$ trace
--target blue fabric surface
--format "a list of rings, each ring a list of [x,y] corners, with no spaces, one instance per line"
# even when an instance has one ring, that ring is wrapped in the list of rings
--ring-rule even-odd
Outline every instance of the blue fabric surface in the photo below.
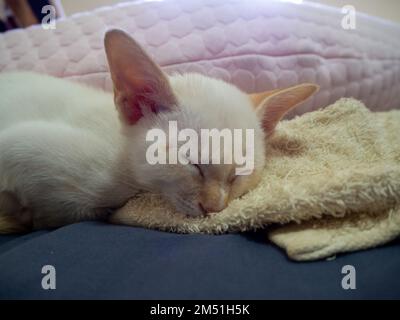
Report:
[[[67,226],[53,231],[42,231],[20,236],[0,236],[0,298],[49,298],[101,298],[144,299],[219,299],[320,298],[400,298],[400,242],[396,241],[384,247],[356,253],[341,255],[332,261],[298,263],[288,260],[284,252],[272,245],[265,242],[265,235],[261,233],[231,234],[217,236],[201,235],[183,235],[123,226],[118,226],[92,222],[86,222]],[[41,288],[42,266],[51,264],[56,268],[56,290],[45,290]],[[356,268],[357,290],[342,290],[342,266],[349,264]]]

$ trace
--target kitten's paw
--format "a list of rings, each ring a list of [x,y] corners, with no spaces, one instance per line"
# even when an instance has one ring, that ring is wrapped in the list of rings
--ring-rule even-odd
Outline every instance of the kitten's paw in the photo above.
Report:
[[[0,194],[0,234],[19,233],[28,231],[32,229],[32,215],[30,211],[22,206],[15,195],[13,193],[6,191],[2,191]]]

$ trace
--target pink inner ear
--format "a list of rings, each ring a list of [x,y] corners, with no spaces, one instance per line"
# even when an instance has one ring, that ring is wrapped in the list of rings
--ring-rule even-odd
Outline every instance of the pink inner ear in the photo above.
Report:
[[[290,95],[286,95],[281,96],[277,95],[277,96],[269,98],[267,106],[265,107],[265,111],[263,117],[262,123],[267,136],[271,135],[274,131],[275,128],[279,122],[289,110],[293,108],[295,104],[290,100],[291,96]]]
[[[133,94],[123,99],[122,107],[120,111],[124,115],[125,121],[128,125],[133,125],[143,117],[143,113],[141,107],[148,108],[153,112],[156,113],[159,111],[156,102],[153,101],[151,97],[153,96],[153,89],[149,86],[143,86],[137,95]]]
[[[156,95],[155,90],[149,85],[143,85],[142,90],[141,90],[139,95],[138,95],[137,99],[140,103],[140,104],[144,105],[148,108],[150,108],[153,113],[157,113],[158,112],[156,102],[153,100]]]
[[[132,100],[125,100],[123,104],[122,105],[123,110],[121,110],[121,112],[124,116],[125,120],[129,125],[133,125],[138,121],[139,121],[143,114],[140,108],[140,103],[138,99],[134,99]]]
[[[272,108],[269,109],[267,113],[262,122],[263,124],[264,129],[267,135],[271,135],[274,131],[274,130],[278,123],[284,115],[284,113],[279,110]]]

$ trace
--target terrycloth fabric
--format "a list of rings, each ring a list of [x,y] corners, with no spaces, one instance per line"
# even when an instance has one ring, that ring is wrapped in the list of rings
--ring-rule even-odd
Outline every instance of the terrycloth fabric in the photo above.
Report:
[[[299,226],[286,226],[270,231],[269,236],[271,240],[288,251],[290,257],[299,260],[316,259],[331,256],[335,253],[372,247],[386,242],[400,235],[400,111],[377,113],[370,112],[362,103],[352,99],[342,99],[327,108],[312,112],[288,121],[282,121],[273,137],[270,138],[267,153],[267,165],[263,173],[263,178],[258,187],[240,199],[235,200],[223,211],[206,218],[189,218],[174,212],[162,199],[155,195],[143,194],[132,200],[111,218],[111,222],[188,233],[192,232],[213,233],[233,232],[264,228],[271,224],[282,224],[297,222]]]
[[[370,248],[391,241],[400,235],[400,208],[398,207],[375,214],[366,214],[360,213],[341,218],[331,218],[327,217],[321,220],[317,220],[281,227],[273,231],[268,232],[269,239],[279,246],[285,249],[289,257],[295,260],[314,260],[326,257],[334,256],[336,253],[353,251]]]
[[[56,29],[46,30],[39,26],[9,32],[0,35],[0,71],[21,70],[32,70],[82,82],[111,91],[112,86],[104,52],[103,40],[104,30],[111,28],[122,28],[134,37],[148,51],[167,73],[194,71],[229,81],[249,93],[286,87],[304,82],[318,83],[322,89],[304,104],[292,111],[291,115],[300,114],[331,104],[341,97],[353,97],[363,101],[368,108],[376,108],[381,111],[396,108],[400,105],[400,25],[365,15],[357,11],[355,30],[345,30],[340,26],[344,16],[340,9],[306,2],[301,4],[279,1],[253,0],[147,0],[124,3],[77,15],[57,21]]]

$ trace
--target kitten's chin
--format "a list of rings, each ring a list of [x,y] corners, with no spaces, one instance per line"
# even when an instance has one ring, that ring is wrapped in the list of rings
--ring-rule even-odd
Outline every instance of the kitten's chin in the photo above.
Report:
[[[187,211],[183,213],[188,217],[193,218],[205,217],[207,215],[201,210],[196,210],[198,211],[191,210],[193,211]]]
[[[200,207],[197,208],[193,206],[194,207],[188,208],[177,208],[177,211],[183,214],[188,217],[195,218],[203,217],[207,215],[206,214]]]
[[[196,204],[180,199],[169,199],[176,211],[180,214],[184,215],[188,217],[196,218],[205,216],[206,214],[204,210],[199,204],[195,205]]]

